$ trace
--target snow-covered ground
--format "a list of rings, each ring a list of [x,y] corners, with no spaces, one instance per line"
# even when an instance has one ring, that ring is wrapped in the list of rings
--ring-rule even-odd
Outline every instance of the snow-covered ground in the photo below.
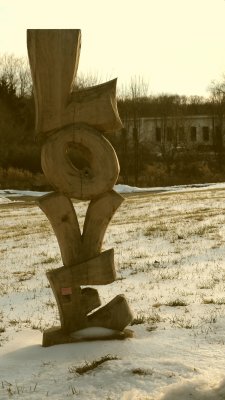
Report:
[[[104,250],[114,247],[117,272],[117,280],[112,284],[98,287],[103,305],[119,293],[125,294],[134,313],[133,338],[120,341],[115,340],[86,342],[42,348],[42,330],[59,323],[57,307],[45,274],[47,270],[61,266],[61,258],[57,242],[46,217],[33,202],[8,200],[9,192],[5,197],[1,192],[0,217],[0,269],[0,399],[48,399],[61,400],[67,399],[116,400],[188,400],[216,400],[225,399],[225,201],[224,184],[189,188],[174,188],[162,193],[142,193],[128,196],[116,213],[105,235]],[[88,372],[81,375],[76,372],[76,368],[100,359],[108,355],[113,358]],[[75,206],[81,226],[84,220],[87,202],[77,202]]]
[[[172,192],[193,191],[197,189],[200,190],[204,190],[209,188],[213,189],[220,189],[225,188],[225,183],[206,183],[204,184],[180,185],[175,186],[161,187],[156,187],[142,188],[121,184],[115,185],[114,190],[118,192],[123,194],[130,193],[155,193]],[[49,193],[47,192],[36,191],[26,190],[4,189],[0,190],[0,201],[2,201],[2,198],[8,198],[10,199],[22,197],[39,197],[43,195]]]

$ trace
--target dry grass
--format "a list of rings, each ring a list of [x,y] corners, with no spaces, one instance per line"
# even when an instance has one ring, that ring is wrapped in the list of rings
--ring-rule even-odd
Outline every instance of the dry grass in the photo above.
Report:
[[[109,355],[104,356],[97,360],[93,360],[92,362],[85,362],[85,364],[81,366],[78,367],[74,366],[70,367],[69,370],[70,373],[75,373],[81,375],[82,375],[91,371],[97,368],[104,363],[108,361],[117,360],[119,360],[120,359],[116,356],[112,356],[108,354]]]

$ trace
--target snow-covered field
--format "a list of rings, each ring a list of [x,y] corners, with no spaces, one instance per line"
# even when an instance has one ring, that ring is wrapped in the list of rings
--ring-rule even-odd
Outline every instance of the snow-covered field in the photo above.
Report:
[[[56,304],[45,274],[47,270],[61,266],[61,260],[58,245],[47,219],[33,201],[9,201],[2,192],[0,199],[0,255],[0,399],[46,399],[63,400],[67,399],[116,400],[179,400],[195,399],[202,400],[225,400],[225,198],[223,185],[184,190],[159,193],[135,193],[128,196],[116,213],[105,235],[104,249],[114,248],[118,279],[112,284],[98,287],[103,305],[119,293],[125,294],[134,313],[134,338],[119,341],[115,340],[86,342],[42,348],[42,330],[59,323]],[[76,368],[101,359],[108,355],[114,358],[83,374],[76,373]],[[88,204],[76,201],[75,207],[82,225]]]

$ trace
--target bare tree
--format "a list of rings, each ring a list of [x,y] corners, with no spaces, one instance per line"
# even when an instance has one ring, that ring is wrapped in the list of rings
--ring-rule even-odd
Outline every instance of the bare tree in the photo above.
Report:
[[[212,81],[209,88],[211,104],[212,108],[212,115],[213,137],[213,141],[214,149],[218,163],[221,165],[222,161],[222,154],[224,150],[223,145],[223,132],[224,128],[225,106],[225,74],[220,82]]]
[[[126,102],[126,114],[125,129],[128,131],[132,130],[133,149],[134,157],[134,182],[137,187],[138,183],[140,169],[140,134],[142,111],[142,105],[144,100],[147,96],[148,92],[148,85],[141,76],[136,76],[131,78],[129,85],[123,88],[123,96]]]
[[[159,110],[159,117],[156,121],[156,128],[159,129],[160,134],[159,141],[159,146],[163,161],[165,163],[168,174],[170,174],[172,165],[174,163],[179,147],[183,148],[180,150],[184,150],[186,142],[186,137],[184,127],[184,112],[187,99],[185,96],[171,95],[161,95],[158,100],[160,105]]]
[[[28,60],[27,58],[21,58],[18,60],[17,71],[17,77],[18,75],[17,82],[17,92],[19,97],[28,97],[32,95],[33,87],[30,69],[29,65]]]
[[[72,89],[73,91],[90,87],[97,85],[104,82],[108,80],[109,79],[105,79],[105,80],[96,72],[82,73],[81,71],[76,77],[72,85]]]
[[[20,97],[30,96],[32,92],[32,83],[30,71],[27,58],[19,58],[12,54],[5,54],[0,57],[0,81],[6,85],[8,93],[12,93]]]

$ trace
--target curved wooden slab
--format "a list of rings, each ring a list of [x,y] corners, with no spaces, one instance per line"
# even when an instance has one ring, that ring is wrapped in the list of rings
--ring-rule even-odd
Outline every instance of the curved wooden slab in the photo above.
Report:
[[[46,133],[70,124],[78,122],[83,122],[93,126],[102,132],[113,132],[122,128],[122,123],[118,114],[116,98],[116,79],[110,81],[100,85],[71,93],[71,87],[73,79],[76,74],[79,60],[81,41],[81,31],[78,29],[27,29],[27,41],[28,53],[34,88],[34,92],[36,111],[36,129],[37,133],[46,135]]]
[[[97,257],[72,267],[61,267],[47,272],[46,274],[56,299],[59,311],[62,328],[67,332],[71,332],[83,328],[87,326],[87,313],[101,304],[97,292],[89,289],[89,299],[86,298],[88,294],[87,289],[81,289],[79,285],[99,285],[111,283],[115,280],[114,253],[113,249],[112,249],[102,253]],[[91,298],[90,295],[90,290],[91,290]]]
[[[65,127],[47,139],[42,148],[41,158],[42,168],[49,183],[58,191],[66,194],[70,197],[78,199],[90,200],[103,193],[112,189],[117,180],[119,172],[119,163],[115,151],[109,141],[97,131],[85,124],[75,124],[70,126]],[[75,158],[73,163],[68,155],[69,149],[73,146],[79,155]]]
[[[91,201],[88,208],[84,224],[82,239],[83,246],[91,257],[95,257],[101,251],[102,243],[104,238],[105,232],[115,212],[124,200],[124,198],[113,190],[105,193],[103,195]]]
[[[101,304],[100,298],[97,290],[93,288],[87,287],[82,289],[81,288],[81,293],[82,297],[81,302],[82,300],[82,307],[84,310],[85,314],[87,314],[91,312],[93,310],[99,307]]]
[[[52,286],[52,285],[58,288],[59,294],[62,287],[75,287],[79,285],[100,285],[109,284],[115,281],[116,275],[114,263],[114,250],[110,249],[100,254],[96,257],[88,260],[79,264],[74,265],[69,267],[60,267],[47,272],[46,274]]]
[[[66,267],[73,266],[97,256],[100,254],[105,232],[110,221],[119,205],[124,201],[123,197],[114,191],[113,190],[106,193],[94,200],[90,202],[85,219],[82,236],[76,214],[71,200],[62,193],[53,192],[47,195],[40,197],[37,202],[42,210],[46,215],[50,222],[57,238],[61,253],[63,264]]]
[[[69,101],[69,97],[73,78],[77,71],[79,60],[81,41],[81,31],[78,29],[27,29],[27,43],[29,60],[34,87],[34,92],[36,111],[36,128],[37,132],[44,132],[64,125],[63,117],[63,113]]]
[[[64,265],[67,266],[73,265],[80,261],[82,246],[81,235],[79,225],[75,211],[71,200],[62,193],[53,192],[39,198],[37,202],[39,206],[46,215],[49,220],[51,224],[58,241],[61,253],[62,260]]]
[[[100,308],[95,312],[88,316],[88,326],[97,327],[104,327],[110,329],[121,331],[133,320],[133,315],[131,311],[124,295],[118,295],[112,300],[104,306]]]
[[[135,335],[133,331],[129,329],[125,329],[122,331],[115,331],[110,335],[102,336],[104,335],[97,336],[95,335],[91,337],[92,336],[86,336],[82,337],[81,335],[79,338],[79,335],[67,334],[63,331],[61,327],[53,327],[44,331],[43,336],[42,346],[47,347],[59,344],[78,343],[76,342],[107,340],[123,340],[127,338],[131,338]]]
[[[78,122],[84,122],[94,127],[101,132],[113,133],[123,128],[123,125],[119,115],[117,107],[116,92],[117,79],[114,79],[105,83],[77,91],[71,93],[70,103],[69,103],[64,115],[65,121]]]

